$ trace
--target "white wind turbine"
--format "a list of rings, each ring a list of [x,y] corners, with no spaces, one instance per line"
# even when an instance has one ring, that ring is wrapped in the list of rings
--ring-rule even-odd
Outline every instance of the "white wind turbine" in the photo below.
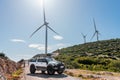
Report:
[[[98,42],[99,40],[99,36],[100,34],[96,27],[95,19],[93,18],[94,27],[95,31],[91,39],[92,40],[95,36],[96,34],[97,40]]]
[[[84,43],[86,43],[86,39],[87,35],[84,35],[82,32],[81,34],[84,40]]]
[[[32,33],[30,37],[31,37],[39,30],[43,27],[45,27],[45,53],[47,56],[48,50],[48,29],[49,29],[58,35],[60,35],[58,33],[51,28],[48,24],[49,24],[46,20],[45,7],[45,5],[44,0],[43,1],[43,11],[44,23]]]

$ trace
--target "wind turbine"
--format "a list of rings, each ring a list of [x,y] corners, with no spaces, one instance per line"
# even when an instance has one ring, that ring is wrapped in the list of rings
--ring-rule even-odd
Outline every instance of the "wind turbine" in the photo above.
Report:
[[[100,34],[96,27],[95,19],[93,18],[94,27],[95,31],[91,39],[92,40],[96,34],[97,40],[98,42],[99,40],[99,34]]]
[[[30,37],[31,37],[38,31],[43,27],[45,27],[45,53],[47,57],[48,44],[48,29],[49,29],[58,35],[60,35],[58,33],[51,28],[48,24],[49,24],[46,20],[45,7],[45,5],[44,0],[43,1],[43,13],[44,23],[32,33]]]
[[[84,43],[86,43],[86,36],[88,35],[84,35],[82,32],[81,34],[84,40]]]

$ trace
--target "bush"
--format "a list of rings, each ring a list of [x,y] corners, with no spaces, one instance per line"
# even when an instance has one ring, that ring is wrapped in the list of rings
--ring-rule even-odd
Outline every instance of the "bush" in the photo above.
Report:
[[[5,57],[5,54],[4,53],[0,53],[0,57]]]
[[[8,58],[4,53],[0,53],[0,57],[3,58],[8,59]]]
[[[72,66],[73,64],[75,69],[79,69],[80,67],[79,63],[78,63],[74,61],[73,63],[72,61]]]
[[[109,70],[112,71],[116,72],[120,72],[120,61],[115,61],[111,62],[108,66],[109,66]]]

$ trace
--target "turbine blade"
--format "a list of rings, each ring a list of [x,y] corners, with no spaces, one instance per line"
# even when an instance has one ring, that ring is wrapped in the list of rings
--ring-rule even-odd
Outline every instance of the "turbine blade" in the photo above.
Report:
[[[51,27],[47,26],[49,29],[58,35],[60,35],[55,31],[54,31]]]
[[[83,35],[85,34],[81,33],[82,36],[85,36]]]
[[[82,33],[80,34],[84,37],[88,36],[86,35],[88,34],[85,35]]]
[[[93,18],[94,27],[95,31],[97,31],[96,26],[95,19]]]
[[[87,35],[86,33],[85,38]]]
[[[40,29],[44,26],[44,24],[42,25],[30,35],[30,38]]]
[[[95,32],[92,37],[91,40],[93,39],[96,33],[97,32]]]
[[[46,18],[45,11],[45,4],[44,0],[43,1],[43,11],[44,23],[46,22]]]

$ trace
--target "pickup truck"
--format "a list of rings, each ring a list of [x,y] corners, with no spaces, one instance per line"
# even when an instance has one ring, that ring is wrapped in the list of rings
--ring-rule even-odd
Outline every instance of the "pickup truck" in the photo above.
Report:
[[[36,59],[32,59],[29,61],[30,73],[33,74],[34,74],[36,70],[41,70],[42,73],[45,73],[46,70],[48,74],[51,75],[53,75],[56,71],[58,74],[62,74],[64,72],[65,68],[64,63],[61,62],[54,59],[55,58],[47,57],[44,57]]]

